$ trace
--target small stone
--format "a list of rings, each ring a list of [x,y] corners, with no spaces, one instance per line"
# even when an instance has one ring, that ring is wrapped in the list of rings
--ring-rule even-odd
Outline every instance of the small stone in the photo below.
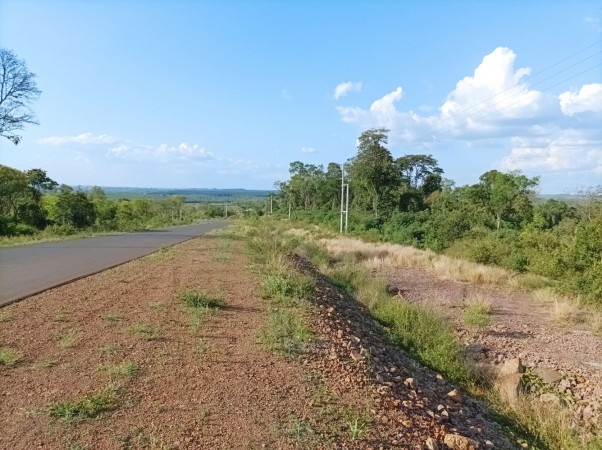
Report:
[[[363,359],[363,357],[360,352],[355,351],[351,351],[350,355],[351,357],[354,361],[358,361],[362,359]]]
[[[337,332],[337,336],[339,339],[342,338],[343,334],[343,330],[339,329]]]
[[[444,444],[451,450],[478,450],[479,446],[478,442],[464,436],[459,435],[455,434],[446,434],[444,438]]]
[[[457,389],[455,389],[447,393],[447,397],[451,399],[453,401],[457,403],[460,403],[461,401],[461,397]]]
[[[522,375],[517,373],[512,374],[508,374],[497,378],[494,384],[494,388],[498,391],[502,399],[512,403],[516,401],[523,389],[523,384]]]
[[[552,384],[557,382],[562,379],[562,375],[554,369],[546,367],[537,367],[533,369],[533,373],[542,379],[545,383]]]
[[[511,358],[513,359],[508,359],[504,361],[499,370],[499,377],[507,374],[520,373],[524,373],[524,368],[520,359],[521,358]]]
[[[414,390],[416,389],[416,382],[414,378],[407,378],[404,382],[404,386]]]
[[[429,450],[438,450],[439,448],[438,444],[436,442],[433,438],[429,437],[428,437],[425,442],[425,447]]]

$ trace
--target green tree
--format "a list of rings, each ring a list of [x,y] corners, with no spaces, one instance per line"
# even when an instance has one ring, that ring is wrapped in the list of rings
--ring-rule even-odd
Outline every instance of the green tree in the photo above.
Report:
[[[435,192],[441,190],[443,181],[442,175],[443,171],[438,165],[437,160],[430,155],[419,155],[405,155],[395,160],[395,168],[398,174],[400,181],[398,189],[398,203],[401,211],[417,212],[427,208],[427,198]]]
[[[85,193],[81,191],[76,191],[68,185],[61,185],[55,202],[52,220],[61,225],[66,225],[80,229],[88,227],[94,224],[96,217],[96,213],[93,202],[89,200]]]
[[[393,198],[393,193],[398,184],[393,159],[390,152],[385,146],[388,141],[388,129],[381,128],[365,131],[359,138],[357,155],[349,161],[348,170],[351,188],[354,193],[354,204],[371,210],[376,218],[385,211],[390,210]]]

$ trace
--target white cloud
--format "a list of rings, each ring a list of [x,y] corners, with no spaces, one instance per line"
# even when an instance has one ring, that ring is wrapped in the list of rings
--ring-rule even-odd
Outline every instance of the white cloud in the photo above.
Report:
[[[95,144],[111,144],[116,143],[119,139],[113,136],[101,134],[102,135],[94,135],[90,132],[74,136],[57,136],[38,139],[36,143],[43,145],[60,146],[70,144],[90,145]]]
[[[362,82],[355,82],[347,81],[349,82],[344,82],[337,85],[334,92],[333,97],[334,99],[338,99],[346,95],[351,92],[360,92],[362,88]]]
[[[584,132],[573,130],[565,130],[555,136],[539,138],[516,137],[511,140],[512,148],[511,152],[499,162],[499,166],[504,170],[518,170],[542,172],[591,170],[602,174],[602,139],[598,136],[593,135],[589,136]]]
[[[560,103],[561,110],[565,115],[572,116],[576,114],[590,111],[598,114],[602,113],[602,84],[598,83],[593,83],[591,84],[583,85],[579,91],[575,91],[573,90],[562,93],[558,96]]]
[[[316,149],[312,147],[302,147],[301,149],[301,153],[305,153],[309,154],[317,152],[316,151]]]
[[[176,146],[172,146],[165,144],[155,147],[146,145],[124,144],[109,149],[107,154],[123,159],[146,160],[156,160],[164,162],[177,160],[184,161],[202,161],[214,159],[213,153],[196,144],[191,145],[185,142]]]

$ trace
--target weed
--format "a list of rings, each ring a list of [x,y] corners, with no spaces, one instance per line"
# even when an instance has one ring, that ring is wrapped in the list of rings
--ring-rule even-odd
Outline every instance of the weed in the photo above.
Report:
[[[125,361],[119,364],[104,364],[100,366],[100,370],[106,372],[111,375],[129,376],[133,376],[139,374],[140,368],[136,363]]]
[[[314,294],[315,288],[315,284],[312,279],[289,269],[288,271],[282,271],[268,275],[262,284],[262,296],[269,298],[273,298],[280,301],[284,301],[287,299],[310,300]]]
[[[222,307],[225,305],[225,301],[221,298],[213,297],[202,291],[197,289],[186,289],[178,294],[178,299],[186,306],[190,308],[202,308],[217,309]]]
[[[205,352],[207,348],[207,344],[206,340],[202,339],[198,339],[197,343],[196,344],[196,349],[195,349],[198,356],[202,356]]]
[[[10,312],[6,311],[0,311],[0,323],[6,323],[12,321],[12,315]]]
[[[131,327],[131,331],[133,332],[143,339],[147,341],[153,341],[162,339],[162,335],[160,330],[151,326],[150,324],[144,323],[138,323]]]
[[[56,322],[69,322],[70,320],[69,313],[65,311],[60,311],[60,312],[56,314],[53,320]]]
[[[469,301],[463,315],[463,321],[467,326],[477,328],[482,328],[486,327],[490,324],[491,320],[490,316],[492,311],[491,305],[482,299],[474,299]]]
[[[60,358],[51,358],[41,361],[40,366],[40,367],[45,368],[51,368],[57,366],[60,362]]]
[[[74,330],[68,330],[58,338],[58,345],[61,349],[65,349],[70,348],[74,346],[76,342],[76,334]]]
[[[103,355],[108,355],[112,356],[118,354],[121,350],[121,346],[117,343],[108,343],[106,344],[100,348],[100,353]]]
[[[351,440],[355,441],[361,438],[361,437],[372,424],[374,419],[367,408],[361,412],[355,409],[348,409],[345,414],[345,418],[347,426],[349,430]]]
[[[269,349],[285,356],[290,357],[303,353],[310,342],[312,338],[312,333],[305,323],[301,313],[294,309],[289,308],[277,309],[272,308],[268,312],[268,318],[266,327],[262,330],[261,339],[264,345]]]
[[[106,315],[102,317],[103,319],[107,324],[109,326],[115,325],[120,322],[124,319],[122,315],[112,313]]]
[[[292,439],[295,443],[295,447],[308,447],[313,440],[315,434],[310,425],[310,424],[296,417],[291,417],[286,425],[282,429],[282,434]]]
[[[22,354],[19,352],[10,348],[4,347],[0,347],[0,366],[4,366],[9,367],[13,366],[22,359]]]
[[[119,388],[115,386],[110,386],[101,392],[70,401],[60,402],[56,402],[50,405],[48,410],[49,416],[55,418],[66,421],[81,420],[98,417],[101,413],[115,409],[117,405],[119,397]]]

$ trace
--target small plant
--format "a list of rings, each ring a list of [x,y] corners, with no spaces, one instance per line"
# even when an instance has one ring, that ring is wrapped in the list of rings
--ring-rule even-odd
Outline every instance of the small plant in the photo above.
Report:
[[[76,342],[76,334],[74,330],[68,330],[68,331],[61,335],[58,340],[58,346],[62,349],[70,348],[74,346]]]
[[[100,348],[100,351],[102,355],[108,355],[112,356],[117,354],[121,351],[121,347],[119,344],[115,343],[108,343],[106,344]]]
[[[352,441],[359,440],[373,422],[373,419],[368,410],[364,411],[358,411],[354,409],[349,409],[345,415],[347,425],[350,433],[350,437]]]
[[[283,271],[270,274],[263,282],[261,287],[263,297],[272,298],[282,301],[287,299],[310,300],[315,290],[315,284],[313,279],[290,270],[288,271]]]
[[[138,323],[131,328],[131,330],[145,340],[150,341],[160,340],[162,337],[160,330],[153,327],[149,324],[143,323]]]
[[[217,309],[223,307],[225,304],[224,300],[220,298],[210,296],[206,293],[200,290],[196,289],[186,289],[178,294],[178,299],[186,306],[190,308],[202,308]]]
[[[1,311],[0,314],[0,323],[4,323],[12,321],[12,315],[10,312],[6,311]]]
[[[40,367],[47,369],[47,368],[51,368],[57,366],[60,362],[60,358],[49,358],[42,361],[41,360]]]
[[[132,362],[126,361],[119,364],[104,364],[100,366],[100,370],[106,372],[111,375],[132,376],[139,374],[140,370],[139,366]]]
[[[261,335],[262,341],[267,348],[283,355],[286,357],[291,357],[303,353],[313,337],[311,331],[307,326],[300,313],[294,309],[288,308],[282,309],[270,309],[268,313],[268,322]]]
[[[196,344],[196,352],[198,356],[202,356],[205,352],[207,348],[207,342],[203,339],[198,339],[197,343]]]
[[[487,326],[491,323],[491,318],[492,308],[490,304],[481,299],[474,299],[468,303],[463,315],[463,321],[467,326],[477,328],[483,328]]]
[[[9,367],[13,366],[22,359],[22,354],[12,349],[5,347],[0,347],[0,366],[4,366]]]
[[[296,417],[291,417],[286,425],[282,428],[282,432],[285,436],[289,437],[294,441],[296,446],[299,447],[299,446],[303,447],[307,446],[311,442],[314,432],[311,427],[308,423]]]
[[[110,326],[115,325],[123,320],[123,316],[122,316],[118,314],[108,314],[102,317],[105,322]]]
[[[98,417],[101,413],[115,409],[117,406],[119,395],[119,388],[115,386],[110,386],[102,391],[88,396],[70,401],[62,402],[56,402],[50,405],[48,412],[51,417],[66,421],[81,420]]]
[[[53,320],[56,322],[69,322],[70,320],[69,313],[65,311],[60,311],[60,312],[56,314]]]

